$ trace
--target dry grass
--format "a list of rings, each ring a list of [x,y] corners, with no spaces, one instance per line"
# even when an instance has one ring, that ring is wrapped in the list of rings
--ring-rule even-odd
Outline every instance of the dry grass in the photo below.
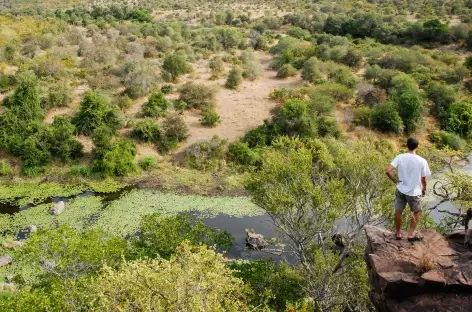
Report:
[[[419,258],[418,259],[418,266],[422,273],[423,273],[436,269],[438,266],[437,256],[435,252],[433,247],[428,245],[429,244],[419,244],[417,248]]]

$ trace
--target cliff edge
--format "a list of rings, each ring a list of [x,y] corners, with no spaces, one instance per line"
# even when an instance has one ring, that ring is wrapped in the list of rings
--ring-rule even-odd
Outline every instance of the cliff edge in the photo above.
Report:
[[[433,312],[452,311],[459,312],[472,311],[472,251],[464,246],[464,237],[461,233],[457,233],[453,236],[446,238],[434,230],[426,230],[419,233],[424,237],[424,241],[411,243],[404,239],[397,242],[394,233],[377,227],[369,226],[365,228],[367,243],[365,258],[369,274],[369,281],[371,285],[370,297],[377,310],[381,312],[405,312],[409,311],[420,312]]]

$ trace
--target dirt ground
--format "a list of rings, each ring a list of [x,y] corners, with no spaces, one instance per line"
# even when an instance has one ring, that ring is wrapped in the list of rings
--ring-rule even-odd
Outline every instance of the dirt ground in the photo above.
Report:
[[[195,66],[195,72],[199,78],[193,81],[197,83],[214,84],[220,87],[216,97],[216,110],[221,118],[221,122],[216,128],[206,128],[199,124],[200,114],[198,111],[188,111],[184,113],[183,117],[190,130],[190,136],[188,140],[180,146],[178,152],[183,150],[190,145],[201,140],[207,140],[216,135],[222,138],[226,138],[232,141],[242,136],[249,130],[263,123],[264,120],[270,118],[270,111],[279,104],[268,98],[269,94],[276,88],[294,88],[302,84],[301,78],[291,78],[284,80],[276,79],[276,71],[270,70],[270,65],[272,58],[268,53],[256,51],[256,54],[264,68],[264,75],[254,81],[244,81],[238,90],[231,90],[224,88],[225,78],[214,81],[209,80],[211,75],[205,64],[200,63]]]

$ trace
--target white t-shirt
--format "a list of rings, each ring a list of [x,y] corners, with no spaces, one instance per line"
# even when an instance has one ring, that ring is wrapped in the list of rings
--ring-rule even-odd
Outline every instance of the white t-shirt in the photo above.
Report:
[[[395,168],[397,168],[399,181],[401,181],[397,185],[397,189],[402,193],[406,195],[413,196],[417,196],[422,194],[421,177],[429,177],[431,174],[427,161],[423,158],[415,154],[409,153],[405,153],[397,156],[395,158],[390,164]]]

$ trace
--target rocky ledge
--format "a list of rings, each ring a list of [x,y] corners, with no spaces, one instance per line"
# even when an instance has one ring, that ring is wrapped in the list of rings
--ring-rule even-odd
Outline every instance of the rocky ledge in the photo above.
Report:
[[[452,311],[459,312],[472,311],[472,251],[464,246],[464,233],[457,233],[453,236],[446,238],[434,230],[425,230],[420,233],[425,239],[421,242],[410,243],[405,239],[397,241],[393,233],[384,229],[370,226],[365,228],[367,237],[366,260],[371,288],[370,297],[377,310],[381,312],[405,312],[409,311],[420,312],[448,312]]]

